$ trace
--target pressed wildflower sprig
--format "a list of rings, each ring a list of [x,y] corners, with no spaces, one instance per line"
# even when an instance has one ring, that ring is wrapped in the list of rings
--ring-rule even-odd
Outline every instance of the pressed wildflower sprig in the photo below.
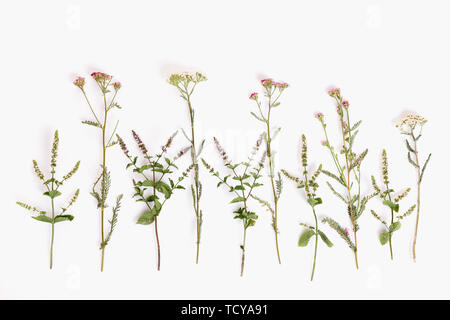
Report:
[[[391,261],[393,259],[392,237],[394,232],[400,229],[401,225],[400,221],[410,215],[414,210],[416,206],[415,204],[408,208],[403,214],[395,216],[395,214],[399,212],[400,207],[399,202],[407,196],[410,191],[410,187],[404,191],[396,194],[396,192],[390,185],[389,177],[388,162],[386,150],[383,149],[382,154],[382,174],[384,190],[378,186],[377,182],[374,176],[371,176],[372,184],[374,190],[378,195],[382,201],[383,205],[387,206],[390,211],[390,221],[388,222],[379,215],[373,210],[370,211],[374,217],[382,223],[386,230],[380,233],[379,238],[381,245],[384,245],[389,242]]]
[[[305,229],[301,235],[298,242],[298,246],[303,247],[307,246],[311,237],[315,236],[315,244],[313,264],[311,276],[311,282],[314,278],[318,244],[318,240],[319,236],[328,247],[332,247],[333,243],[329,239],[318,227],[318,218],[315,209],[316,205],[322,204],[322,199],[316,195],[319,185],[317,179],[320,174],[322,169],[322,164],[312,173],[308,173],[308,168],[307,145],[306,136],[302,134],[302,148],[301,159],[303,171],[302,170],[303,179],[289,174],[286,170],[282,170],[282,172],[287,178],[295,183],[299,189],[303,189],[305,193],[307,202],[311,207],[315,223],[314,227],[305,223],[300,223]]]
[[[51,235],[50,258],[50,270],[53,266],[53,251],[55,228],[56,223],[64,221],[72,221],[74,217],[66,213],[69,209],[76,201],[79,195],[79,189],[77,189],[65,207],[61,207],[58,214],[55,205],[55,198],[61,195],[60,187],[76,173],[79,168],[80,162],[79,160],[70,171],[60,179],[56,179],[56,171],[58,151],[59,139],[58,131],[55,131],[54,136],[53,145],[51,151],[50,174],[50,178],[46,179],[38,165],[37,161],[33,160],[34,171],[46,190],[43,194],[44,195],[50,198],[51,204],[51,208],[49,212],[38,209],[35,207],[22,202],[15,202],[20,206],[38,215],[31,217],[38,221],[49,223],[51,224]]]
[[[251,115],[256,119],[264,124],[265,128],[265,139],[267,158],[269,170],[269,177],[272,190],[272,204],[265,200],[261,202],[268,210],[272,215],[272,225],[274,232],[277,257],[279,263],[281,264],[280,252],[278,242],[278,204],[282,190],[282,181],[280,172],[275,173],[275,162],[274,160],[275,152],[272,148],[272,142],[278,134],[281,129],[280,127],[271,128],[271,116],[272,110],[280,105],[279,99],[284,91],[289,85],[284,82],[277,82],[269,78],[261,80],[265,98],[267,99],[267,107],[264,109],[257,93],[255,92],[250,95],[248,99],[255,101],[258,110],[257,113],[251,111]]]
[[[421,182],[422,182],[424,172],[431,157],[431,152],[421,167],[419,159],[419,153],[417,143],[422,135],[422,130],[424,125],[427,121],[426,119],[419,115],[409,113],[405,115],[396,125],[399,129],[401,133],[407,136],[405,140],[408,153],[408,160],[415,169],[417,174],[417,207],[416,220],[413,243],[413,258],[416,262],[416,246],[418,229],[420,209]]]
[[[196,262],[198,265],[200,246],[201,230],[203,219],[203,213],[200,207],[200,200],[202,193],[202,185],[199,176],[199,169],[198,160],[203,149],[205,140],[201,141],[197,148],[195,133],[195,111],[192,105],[191,100],[192,95],[196,86],[200,82],[208,80],[203,74],[197,72],[195,73],[190,73],[172,74],[169,78],[168,82],[177,88],[180,93],[182,98],[186,101],[188,109],[190,122],[190,127],[191,131],[189,136],[184,130],[182,130],[184,135],[191,145],[191,159],[194,167],[193,174],[194,181],[191,185],[191,189],[193,200],[194,211],[196,218]]]
[[[351,222],[354,241],[351,239],[347,228],[343,228],[334,220],[330,218],[324,218],[321,222],[326,223],[340,235],[347,243],[354,253],[356,267],[358,270],[357,239],[357,232],[359,228],[357,221],[364,211],[368,200],[376,195],[361,196],[361,164],[368,152],[368,148],[358,155],[353,150],[354,141],[358,131],[361,121],[357,122],[351,126],[349,111],[349,102],[343,99],[340,89],[335,88],[328,91],[328,93],[336,102],[336,110],[338,115],[340,127],[342,143],[341,148],[334,148],[329,140],[323,113],[317,113],[315,116],[321,124],[325,135],[325,140],[321,143],[330,151],[337,174],[322,169],[323,173],[342,186],[344,190],[344,194],[337,192],[331,183],[327,182],[328,186],[334,194],[346,204],[348,214]]]
[[[175,175],[173,170],[178,169],[175,162],[190,150],[190,147],[182,149],[173,157],[169,157],[167,154],[168,149],[170,148],[177,133],[173,134],[161,148],[159,153],[151,155],[144,143],[136,132],[132,130],[132,134],[143,156],[143,162],[136,156],[132,157],[125,143],[121,137],[117,135],[118,142],[122,150],[129,161],[126,167],[127,169],[132,168],[134,173],[138,175],[140,179],[133,179],[133,184],[135,192],[133,196],[137,202],[143,202],[146,207],[146,211],[137,219],[137,224],[146,225],[154,224],[158,259],[157,264],[157,269],[160,270],[160,247],[158,231],[158,218],[166,201],[171,198],[174,190],[185,188],[180,184],[188,175],[195,165],[191,164],[177,179],[171,179]]]
[[[91,76],[98,86],[101,92],[103,101],[102,105],[103,113],[103,118],[99,117],[94,110],[88,98],[84,88],[85,84],[85,78],[79,76],[74,80],[73,84],[79,88],[83,94],[94,118],[95,119],[82,121],[84,124],[101,129],[102,153],[101,173],[95,181],[92,187],[91,195],[97,200],[97,206],[100,210],[101,216],[101,242],[100,246],[101,254],[101,271],[103,271],[104,265],[105,248],[109,243],[111,236],[116,225],[121,204],[122,194],[116,198],[116,204],[112,209],[112,217],[109,221],[110,226],[107,233],[105,229],[105,209],[107,206],[107,199],[111,183],[111,178],[110,173],[107,168],[107,150],[118,143],[114,138],[119,122],[117,121],[111,133],[107,134],[108,117],[111,110],[116,109],[122,109],[116,101],[117,94],[121,87],[121,82],[113,82],[113,76],[100,72],[93,72]]]
[[[238,219],[242,221],[243,231],[243,241],[240,247],[242,251],[241,268],[241,277],[244,272],[246,237],[248,227],[254,226],[258,217],[255,212],[250,211],[248,203],[251,196],[261,202],[264,201],[254,196],[253,192],[255,188],[262,186],[262,184],[258,182],[262,176],[260,171],[263,169],[266,155],[266,152],[264,152],[259,162],[255,164],[254,159],[262,143],[263,134],[258,139],[256,144],[251,153],[247,161],[244,162],[234,163],[230,160],[227,154],[215,137],[214,142],[218,151],[224,162],[224,166],[230,170],[230,174],[223,176],[216,170],[209,165],[203,158],[201,159],[206,169],[215,177],[219,180],[217,187],[223,185],[228,187],[230,193],[235,194],[230,203],[235,204],[239,204],[239,207],[233,213],[235,214],[234,219]]]

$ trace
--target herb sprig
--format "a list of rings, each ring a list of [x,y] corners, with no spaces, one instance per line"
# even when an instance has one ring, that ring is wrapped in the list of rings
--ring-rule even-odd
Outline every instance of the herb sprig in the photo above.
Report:
[[[416,171],[417,177],[416,183],[417,189],[417,208],[416,219],[413,243],[413,260],[416,261],[416,247],[419,219],[421,200],[421,186],[423,175],[431,157],[431,152],[427,157],[423,165],[420,164],[418,146],[418,141],[422,136],[422,130],[424,125],[427,121],[426,119],[419,115],[409,113],[405,115],[396,126],[398,127],[402,135],[403,134],[407,136],[405,140],[406,146],[408,152],[407,155],[409,163],[413,166]]]
[[[263,153],[260,161],[255,165],[254,158],[260,148],[263,138],[262,134],[258,140],[249,157],[248,161],[235,163],[230,160],[227,154],[216,138],[214,138],[214,142],[218,151],[224,162],[224,166],[232,173],[223,176],[202,158],[203,164],[210,174],[219,180],[217,187],[223,185],[229,188],[227,190],[235,196],[230,203],[240,205],[233,213],[235,214],[234,219],[238,219],[242,221],[243,233],[243,238],[241,248],[242,252],[241,267],[241,271],[240,275],[243,276],[244,270],[246,247],[246,243],[247,229],[255,224],[258,217],[255,212],[251,211],[248,204],[250,196],[261,202],[264,201],[253,195],[254,189],[263,185],[259,181],[262,176],[260,171],[263,169],[266,156],[266,152]]]
[[[157,270],[160,270],[160,262],[161,258],[159,237],[158,232],[158,218],[166,201],[171,198],[174,190],[185,188],[180,184],[193,168],[192,163],[175,181],[171,178],[174,174],[174,170],[178,168],[174,162],[189,151],[191,147],[185,148],[179,151],[175,157],[168,157],[167,152],[172,144],[177,132],[171,136],[158,154],[150,155],[148,150],[144,143],[136,132],[132,130],[132,134],[143,156],[143,162],[142,166],[137,156],[132,157],[125,143],[121,137],[117,135],[118,142],[129,162],[126,166],[126,169],[131,168],[141,179],[133,179],[134,193],[133,197],[138,202],[142,202],[146,205],[146,210],[138,219],[136,224],[147,225],[154,224],[158,259],[157,264]]]
[[[188,109],[190,122],[190,136],[182,129],[184,135],[191,145],[191,158],[194,169],[193,174],[194,183],[190,185],[193,199],[193,204],[196,221],[196,263],[198,264],[199,259],[200,245],[201,231],[203,220],[203,212],[200,207],[200,201],[202,193],[202,184],[200,180],[198,160],[205,144],[205,140],[202,140],[198,146],[196,145],[195,124],[195,112],[191,100],[194,90],[199,82],[205,81],[208,79],[202,74],[198,72],[192,74],[190,73],[172,74],[169,78],[168,82],[177,88],[180,93],[180,96],[186,101]]]
[[[51,151],[51,160],[50,165],[51,169],[50,174],[50,178],[46,178],[39,167],[37,161],[33,160],[34,171],[46,190],[43,194],[44,195],[50,198],[51,208],[49,212],[41,210],[31,205],[21,202],[15,202],[20,206],[32,212],[37,213],[37,215],[31,217],[38,221],[49,223],[51,224],[51,235],[50,258],[50,270],[53,266],[53,252],[55,232],[55,224],[64,221],[71,221],[75,218],[71,215],[67,214],[67,212],[71,206],[75,203],[79,195],[80,189],[77,189],[65,207],[61,207],[58,214],[55,205],[55,198],[56,198],[62,195],[60,188],[68,180],[78,171],[80,163],[79,160],[70,171],[60,179],[56,179],[56,171],[58,151],[59,141],[59,136],[58,131],[55,131],[54,136],[53,145]]]
[[[315,116],[321,124],[325,135],[325,139],[322,143],[330,152],[337,173],[335,174],[329,171],[322,169],[323,173],[336,182],[345,190],[344,193],[339,193],[330,182],[327,182],[328,187],[337,197],[345,203],[352,227],[354,243],[349,235],[348,229],[342,227],[334,220],[330,218],[324,218],[321,222],[326,223],[340,235],[347,243],[352,250],[354,254],[356,268],[358,269],[357,240],[357,232],[359,228],[357,221],[365,210],[368,200],[376,195],[361,196],[361,164],[369,151],[366,149],[358,155],[353,150],[354,143],[361,121],[357,121],[353,126],[350,121],[349,106],[349,102],[343,99],[340,89],[335,88],[328,91],[328,93],[336,102],[336,110],[339,118],[340,132],[342,140],[342,145],[338,150],[333,147],[329,139],[323,114],[318,112]]]
[[[117,144],[118,140],[113,140],[118,127],[119,121],[117,121],[111,134],[107,134],[108,117],[111,110],[116,109],[121,109],[120,105],[116,102],[117,93],[121,87],[121,82],[112,82],[113,76],[99,72],[93,72],[91,76],[98,86],[102,94],[103,106],[103,118],[99,117],[94,110],[88,98],[84,88],[86,78],[78,77],[74,80],[73,84],[79,88],[83,94],[92,114],[95,119],[82,121],[84,124],[101,129],[102,154],[101,173],[95,181],[92,187],[91,194],[97,201],[97,208],[100,209],[101,219],[101,241],[100,245],[101,255],[101,271],[103,271],[104,265],[105,249],[109,242],[115,226],[118,220],[118,214],[121,204],[121,200],[123,195],[119,195],[116,199],[116,204],[112,209],[112,218],[108,221],[110,225],[108,233],[105,229],[105,208],[107,208],[107,199],[111,184],[111,175],[107,168],[107,152],[109,148]],[[112,98],[108,101],[109,96],[113,91]]]
[[[267,99],[267,108],[264,109],[256,91],[248,97],[255,102],[259,113],[251,112],[251,115],[257,120],[263,123],[265,128],[265,135],[264,135],[269,171],[269,178],[272,191],[272,204],[265,200],[260,201],[268,210],[272,215],[272,226],[274,231],[276,251],[278,261],[281,265],[280,250],[279,251],[278,237],[279,232],[278,227],[278,204],[281,194],[283,185],[280,171],[275,173],[275,152],[272,147],[272,143],[280,131],[281,127],[272,128],[271,119],[272,111],[280,105],[279,99],[284,91],[289,85],[284,82],[277,82],[270,78],[261,80],[261,83],[264,91],[264,95]]]
[[[283,169],[282,172],[287,178],[295,183],[299,189],[303,189],[306,196],[307,202],[311,207],[314,218],[315,225],[313,226],[303,223],[299,224],[305,228],[298,241],[298,246],[302,247],[306,247],[310,241],[311,237],[315,236],[315,242],[313,263],[310,281],[313,281],[315,270],[319,236],[328,247],[332,247],[333,243],[329,239],[324,232],[319,229],[318,224],[318,218],[316,212],[316,206],[322,204],[322,198],[317,196],[317,192],[319,185],[317,180],[322,170],[322,164],[313,172],[308,172],[308,166],[307,145],[306,136],[302,134],[302,146],[301,159],[303,170],[302,172],[303,178],[293,176]]]
[[[382,204],[388,207],[390,211],[390,221],[389,223],[373,210],[370,211],[374,217],[382,223],[386,230],[380,233],[379,238],[381,245],[384,245],[389,242],[390,254],[391,260],[393,260],[393,256],[392,237],[394,232],[400,229],[401,225],[400,221],[410,215],[414,210],[416,206],[415,204],[408,208],[403,214],[395,216],[395,213],[398,213],[400,208],[399,202],[407,196],[410,191],[410,187],[404,191],[396,195],[395,196],[396,191],[390,186],[387,154],[385,149],[382,150],[382,173],[384,190],[378,186],[377,182],[374,176],[371,176],[372,184],[374,190],[378,195],[382,201]]]

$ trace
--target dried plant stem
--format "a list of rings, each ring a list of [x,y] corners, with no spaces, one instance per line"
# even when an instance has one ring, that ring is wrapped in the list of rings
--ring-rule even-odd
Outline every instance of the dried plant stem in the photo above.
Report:
[[[273,174],[274,170],[274,166],[271,147],[270,123],[271,106],[277,101],[280,95],[279,95],[272,104],[271,101],[271,97],[269,97],[269,107],[266,124],[267,128],[267,136],[266,145],[267,155],[269,166],[269,175],[271,183],[272,191],[274,202],[274,210],[273,225],[275,237],[275,242],[278,262],[281,264],[280,251],[279,252],[278,233],[277,221],[278,207],[278,197],[276,192],[276,188]]]
[[[187,102],[189,110],[190,117],[191,133],[191,149],[192,159],[194,166],[194,189],[195,203],[194,207],[196,218],[196,233],[197,237],[196,246],[196,264],[198,264],[200,247],[201,225],[200,200],[199,172],[199,166],[196,157],[196,151],[194,121],[194,112],[192,108],[190,99],[190,95],[187,95]]]
[[[316,262],[317,253],[318,241],[319,232],[318,227],[318,221],[316,213],[314,208],[313,207],[313,211],[315,222],[315,243],[314,256],[312,272],[311,277],[311,281],[313,281],[314,277]]]
[[[416,261],[416,247],[418,228],[419,223],[420,203],[420,191],[421,183],[420,179],[421,177],[420,166],[419,166],[415,169],[417,169],[417,209],[416,220],[414,236],[413,243],[413,259],[415,263]],[[413,147],[415,159],[417,164],[419,165],[419,161],[417,147],[417,140],[413,133],[411,135],[413,139],[414,144]]]
[[[243,243],[241,247],[242,251],[241,269],[241,271],[240,276],[242,277],[244,272],[245,254],[246,235],[246,231],[247,229],[244,224],[243,241]]]

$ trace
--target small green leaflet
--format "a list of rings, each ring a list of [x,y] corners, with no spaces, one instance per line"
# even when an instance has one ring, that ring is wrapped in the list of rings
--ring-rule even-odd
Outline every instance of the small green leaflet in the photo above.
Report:
[[[62,195],[60,194],[62,193],[57,190],[53,190],[43,193],[44,195],[48,196],[53,199],[54,198],[60,195]]]
[[[311,237],[315,235],[315,231],[310,229],[306,229],[301,235],[298,242],[298,246],[301,247],[306,247],[308,244]]]
[[[318,230],[319,235],[323,241],[328,247],[332,247],[333,245],[333,244],[329,239],[322,231]]]
[[[307,200],[308,203],[313,207],[314,207],[319,204],[322,204],[322,199],[320,198],[311,198]]]
[[[233,199],[230,203],[244,202],[242,201],[246,200],[242,197],[237,197]]]
[[[401,223],[397,221],[390,225],[389,230],[391,233],[400,229],[401,225]]]
[[[53,219],[45,215],[41,215],[32,217],[34,219],[42,222],[53,223]]]
[[[397,204],[389,200],[384,200],[382,203],[387,206],[391,208],[393,211],[398,212],[399,210],[399,204]]]
[[[153,210],[151,211],[147,211],[142,214],[139,218],[137,222],[137,224],[148,225],[152,224],[154,222],[155,218],[155,216]]]
[[[389,240],[389,236],[390,234],[387,230],[386,232],[382,232],[379,237],[381,245],[385,245]]]
[[[71,221],[75,218],[71,215],[59,215],[54,218],[54,223],[56,223],[64,221]]]

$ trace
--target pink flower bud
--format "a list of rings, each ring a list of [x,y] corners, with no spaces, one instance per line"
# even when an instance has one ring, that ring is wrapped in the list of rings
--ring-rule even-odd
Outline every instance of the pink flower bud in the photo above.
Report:
[[[85,78],[79,76],[79,77],[76,78],[73,82],[73,84],[81,89],[83,89],[83,88],[85,84]]]
[[[349,106],[349,102],[347,100],[343,100],[345,101],[342,101],[342,105],[345,107],[348,107]]]
[[[329,90],[328,89],[328,94],[332,97],[336,97],[340,96],[340,89],[338,88],[333,88]]]
[[[116,91],[120,89],[121,87],[121,83],[119,82],[115,82],[112,84],[113,86]]]
[[[98,81],[107,80],[111,80],[112,78],[112,76],[101,72],[95,72],[91,73],[91,77],[95,80]]]
[[[344,229],[347,236],[349,235],[349,232],[348,228],[346,228]]]
[[[317,113],[315,113],[315,118],[320,119],[318,120],[322,120],[324,116],[323,113],[319,112]]]
[[[272,86],[274,82],[272,78],[269,78],[261,80],[261,84],[265,87],[270,87]]]
[[[249,99],[254,100],[256,101],[258,98],[258,93],[254,92],[250,94]]]

